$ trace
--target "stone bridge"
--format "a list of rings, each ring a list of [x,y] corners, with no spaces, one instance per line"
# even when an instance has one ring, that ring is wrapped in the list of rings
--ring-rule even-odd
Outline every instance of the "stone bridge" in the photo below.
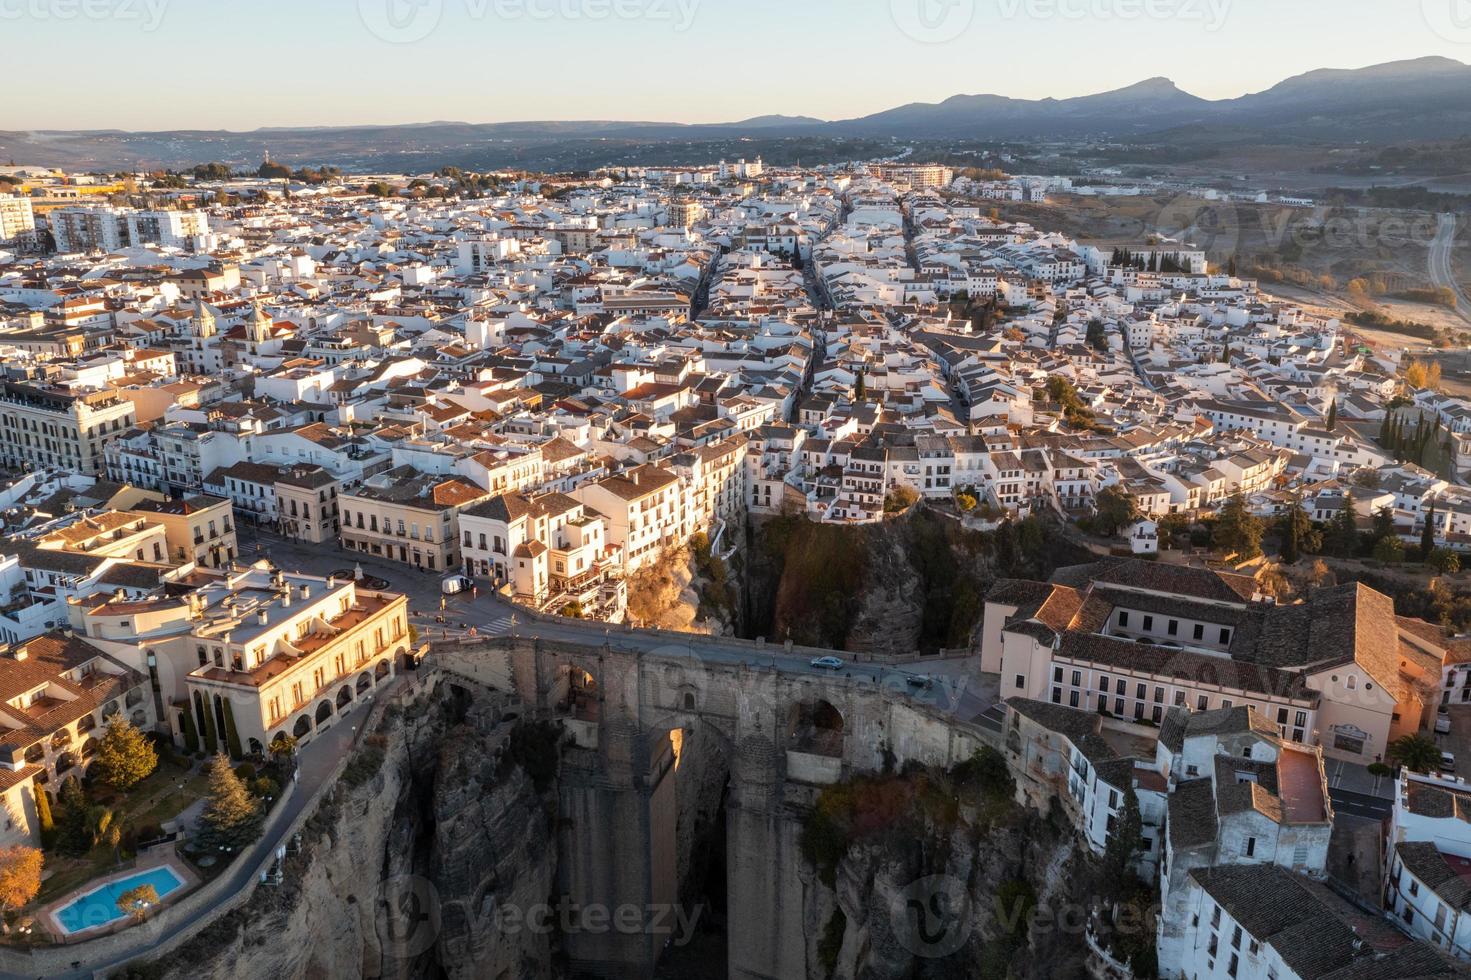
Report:
[[[689,828],[702,798],[719,800],[725,816],[727,909],[740,911],[729,918],[729,976],[734,980],[802,980],[807,976],[801,821],[823,786],[853,774],[911,761],[946,768],[969,757],[995,736],[949,715],[939,695],[907,686],[904,674],[882,670],[813,671],[804,655],[765,654],[697,638],[675,641],[650,634],[638,642],[513,637],[432,644],[427,666],[518,697],[529,717],[563,722],[573,744],[563,754],[560,807],[561,891],[573,908],[667,910],[680,900],[681,864],[690,858]],[[650,920],[639,930],[570,929],[564,939],[574,969],[612,977],[650,976],[669,936]]]

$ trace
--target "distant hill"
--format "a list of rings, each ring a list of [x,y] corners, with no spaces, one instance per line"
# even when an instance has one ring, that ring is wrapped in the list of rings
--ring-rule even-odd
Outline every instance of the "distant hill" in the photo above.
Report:
[[[676,142],[712,144],[748,138],[1044,139],[1089,137],[1140,138],[1152,134],[1227,131],[1247,137],[1376,142],[1445,138],[1471,134],[1471,66],[1447,58],[1425,58],[1352,70],[1324,69],[1289,78],[1267,90],[1230,100],[1205,100],[1183,91],[1167,78],[1152,78],[1118,90],[1073,98],[1029,100],[987,94],[958,95],[939,103],[913,103],[856,119],[825,121],[802,116],[764,115],[737,122],[698,125],[644,121],[533,121],[480,124],[448,121],[403,125],[261,129],[253,132],[185,131],[126,133],[109,130],[66,132],[0,132],[0,159],[77,168],[184,167],[215,160],[238,164],[258,162],[267,147],[276,160],[388,170],[422,169],[437,160],[483,166],[514,166],[519,160],[556,170],[615,162],[620,146]],[[590,141],[614,141],[612,146],[589,147]]]

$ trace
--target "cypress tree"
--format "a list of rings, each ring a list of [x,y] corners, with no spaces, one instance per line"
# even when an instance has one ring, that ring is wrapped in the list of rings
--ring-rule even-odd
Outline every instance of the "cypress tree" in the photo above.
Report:
[[[1434,524],[1436,516],[1436,509],[1433,502],[1426,516],[1421,542],[1421,561],[1427,561],[1435,546],[1435,535]]]
[[[44,788],[37,784],[33,784],[32,788],[41,843],[43,848],[49,849],[55,844],[55,826],[48,795]]]
[[[183,734],[186,751],[192,755],[199,750],[199,739],[194,720],[194,712],[192,708],[187,708],[182,712],[183,722]]]
[[[233,716],[230,700],[225,700],[224,705],[225,733],[226,745],[232,759],[239,759],[243,757],[243,753],[238,733]]]
[[[205,751],[212,755],[218,753],[218,740],[215,722],[213,707],[208,701],[202,699],[203,713],[205,721],[204,730],[204,743]]]
[[[1330,407],[1328,412],[1326,425],[1327,431],[1331,432],[1335,430],[1337,419],[1337,406],[1336,399],[1330,403]]]

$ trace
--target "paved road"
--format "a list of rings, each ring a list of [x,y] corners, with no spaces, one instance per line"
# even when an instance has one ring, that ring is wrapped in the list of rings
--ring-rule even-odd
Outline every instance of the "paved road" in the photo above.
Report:
[[[256,842],[248,853],[235,861],[226,872],[231,886],[225,894],[233,895],[248,883],[268,856],[285,843],[289,829],[311,800],[316,790],[331,773],[339,761],[352,745],[356,729],[366,718],[372,701],[363,699],[351,710],[337,717],[331,727],[302,747],[298,753],[297,787],[283,805],[285,810],[275,833]],[[72,978],[92,977],[95,973],[105,974],[130,960],[147,955],[152,948],[170,940],[212,912],[211,908],[176,924],[160,933],[147,926],[137,927],[127,935],[136,934],[137,940],[127,952],[115,954],[104,961],[88,962],[84,968],[57,976]],[[389,688],[379,688],[378,697]]]
[[[1456,312],[1466,323],[1471,324],[1471,302],[1456,280],[1452,257],[1457,229],[1457,216],[1452,213],[1439,214],[1439,224],[1437,234],[1429,249],[1429,269],[1431,279],[1435,286],[1450,288],[1456,293]]]
[[[1377,820],[1388,818],[1392,812],[1392,799],[1338,789],[1331,789],[1330,796],[1335,812],[1352,816]]]

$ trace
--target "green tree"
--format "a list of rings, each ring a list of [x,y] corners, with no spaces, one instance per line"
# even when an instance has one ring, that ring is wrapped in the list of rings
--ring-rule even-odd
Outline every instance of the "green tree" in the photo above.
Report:
[[[216,753],[211,760],[208,773],[210,789],[204,809],[199,819],[199,828],[196,839],[202,850],[237,853],[259,835],[263,818],[259,802],[250,795],[244,784],[231,768],[229,758],[223,753]]]
[[[120,713],[115,713],[107,719],[106,728],[99,743],[91,771],[103,782],[120,791],[126,792],[153,772],[157,766],[158,758],[156,750],[140,730]]]
[[[1440,749],[1433,740],[1423,735],[1412,734],[1401,737],[1388,746],[1388,758],[1393,762],[1414,772],[1428,773],[1438,768],[1441,757]]]
[[[33,783],[32,790],[37,817],[40,841],[44,849],[49,849],[55,845],[56,832],[54,818],[52,813],[49,795],[41,785]]]
[[[1112,538],[1122,529],[1132,524],[1140,518],[1141,514],[1136,499],[1121,486],[1114,485],[1103,488],[1094,498],[1094,525],[1100,535]]]
[[[243,757],[242,746],[233,716],[232,706],[229,699],[225,699],[223,704],[225,728],[225,736],[226,746],[232,759],[239,759]]]
[[[218,738],[213,707],[208,698],[200,696],[198,703],[202,706],[202,711],[204,719],[204,748],[207,753],[214,754],[218,751]]]
[[[1457,574],[1461,569],[1461,560],[1457,552],[1447,548],[1436,548],[1428,555],[1427,564],[1437,572],[1441,574]]]
[[[1234,554],[1239,560],[1248,560],[1261,554],[1260,544],[1264,533],[1264,523],[1249,511],[1245,498],[1240,492],[1231,497],[1221,509],[1212,537],[1213,544],[1219,550],[1228,555]]]
[[[94,844],[89,824],[91,807],[79,779],[63,779],[58,792],[58,800],[61,816],[57,826],[57,842],[61,850],[72,855],[85,854]]]
[[[1385,506],[1376,511],[1374,515],[1370,539],[1376,541],[1387,536],[1393,536],[1396,532],[1393,510],[1389,506]]]
[[[273,739],[268,750],[272,758],[283,758],[288,757],[294,752],[297,742],[296,738],[282,731]]]
[[[1390,535],[1378,539],[1374,545],[1373,554],[1375,560],[1388,564],[1396,564],[1404,560],[1405,550],[1403,543],[1395,536]]]
[[[854,396],[855,402],[863,402],[866,398],[866,372],[860,370],[857,374]]]
[[[1142,820],[1138,798],[1132,782],[1132,774],[1124,795],[1124,805],[1106,842],[1104,860],[1107,871],[1112,878],[1122,884],[1134,876],[1133,867],[1141,848],[1142,832]]]
[[[1330,432],[1334,431],[1336,427],[1338,412],[1336,398],[1330,405],[1326,421],[1326,429]]]
[[[1279,522],[1279,531],[1282,541],[1281,557],[1284,564],[1295,564],[1301,557],[1303,553],[1315,553],[1322,548],[1322,534],[1314,528],[1310,517],[1304,509],[1299,498],[1294,497],[1292,504]]]
[[[1347,493],[1339,510],[1329,522],[1324,535],[1324,548],[1326,553],[1334,557],[1351,558],[1357,553],[1359,545],[1355,501],[1351,493]]]
[[[1420,557],[1422,561],[1426,561],[1435,549],[1435,532],[1436,508],[1433,502],[1426,516],[1420,544]]]
[[[186,751],[191,755],[199,750],[199,738],[194,719],[194,711],[192,706],[187,706],[181,711],[182,721],[182,728]]]

